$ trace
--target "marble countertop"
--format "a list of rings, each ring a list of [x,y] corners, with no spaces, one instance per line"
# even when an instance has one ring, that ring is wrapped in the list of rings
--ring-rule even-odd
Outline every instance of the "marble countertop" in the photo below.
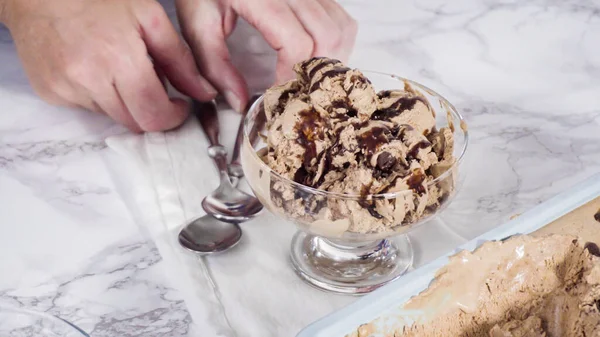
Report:
[[[462,191],[443,216],[443,228],[423,226],[410,235],[416,236],[417,266],[445,252],[599,171],[600,163],[600,2],[593,0],[562,1],[470,0],[453,1],[341,0],[360,24],[360,33],[351,66],[398,74],[419,81],[447,97],[466,116],[472,136],[469,155],[464,166],[466,178]],[[135,222],[124,199],[124,186],[118,183],[129,173],[114,163],[116,155],[105,145],[104,138],[125,132],[106,117],[83,111],[52,107],[37,99],[28,85],[7,30],[0,28],[0,255],[0,303],[54,313],[79,325],[93,336],[201,336],[202,322],[193,322],[180,292],[169,285],[161,257],[147,234]],[[328,312],[311,312],[296,316],[293,322],[277,320],[277,314],[264,312],[264,323],[274,327],[272,337],[283,337],[275,331],[288,331],[286,336],[294,336],[298,329]],[[268,62],[257,68],[247,60],[273,58],[259,50],[260,43],[237,36],[231,42],[248,41],[250,57],[245,57],[244,71],[258,87],[267,78]],[[433,253],[427,249],[427,238],[444,232],[443,248]],[[340,307],[354,299],[331,295],[334,305]],[[238,329],[235,336],[256,336],[251,329]]]

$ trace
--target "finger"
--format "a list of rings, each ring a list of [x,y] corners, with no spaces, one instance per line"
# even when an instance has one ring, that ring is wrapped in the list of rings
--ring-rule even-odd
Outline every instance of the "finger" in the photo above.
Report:
[[[116,78],[115,83],[115,87],[122,98],[125,106],[141,129],[148,132],[169,130],[178,126],[188,117],[187,105],[182,99],[174,99],[170,100],[158,77],[154,71],[153,66],[148,58],[143,55],[133,61],[138,65],[135,69],[130,66],[123,68]]]
[[[342,35],[343,47],[341,50],[344,55],[338,57],[345,63],[351,52],[354,47],[358,30],[358,25],[355,19],[351,17],[347,11],[335,0],[318,0],[331,18],[340,28]]]
[[[251,2],[247,1],[239,1],[235,2],[239,7],[235,8],[239,15],[245,19],[261,33],[272,48],[278,52],[278,58],[276,71],[278,83],[293,77],[293,73],[292,68],[295,63],[302,61],[310,57],[313,53],[314,47],[312,38],[286,2],[277,0],[256,0]]]
[[[333,58],[337,58],[338,50],[343,49],[343,42],[341,28],[333,21],[331,16],[327,13],[324,7],[316,0],[289,0],[290,6],[306,30],[311,36],[314,42],[314,47],[313,56],[323,56]]]
[[[241,113],[248,99],[247,85],[243,77],[231,62],[230,54],[226,43],[227,33],[224,29],[223,19],[229,21],[225,28],[229,30],[233,28],[231,14],[227,19],[215,1],[202,1],[193,9],[194,13],[184,13],[186,8],[178,8],[183,24],[183,32],[197,59],[201,71],[208,79],[225,97],[232,108]]]
[[[167,79],[167,78],[164,71],[157,63],[154,63],[153,66],[154,66],[154,70],[161,84],[166,91],[167,89],[167,84],[168,86]]]
[[[90,97],[94,97],[91,101],[94,108],[106,114],[119,123],[125,126],[133,132],[139,133],[143,131],[131,114],[122,99],[114,83],[111,83],[110,87],[104,88],[104,92],[94,92],[90,93]]]
[[[179,36],[161,5],[157,2],[152,1],[152,5],[140,7],[137,14],[138,21],[140,25],[142,38],[146,44],[149,53],[164,72],[167,77],[176,89],[187,95],[203,101],[214,99],[217,93],[215,89],[200,73],[197,67],[193,56],[189,48]]]

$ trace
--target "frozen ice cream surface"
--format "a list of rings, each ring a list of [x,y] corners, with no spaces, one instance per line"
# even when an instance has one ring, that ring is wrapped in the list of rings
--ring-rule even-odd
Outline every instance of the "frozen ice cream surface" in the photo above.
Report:
[[[454,336],[509,337],[536,336],[553,337],[600,336],[600,259],[595,244],[585,243],[576,237],[568,235],[551,235],[545,237],[517,236],[502,242],[488,242],[473,252],[462,252],[452,257],[448,265],[441,269],[428,289],[412,299],[405,305],[405,309],[422,310],[424,315],[414,324],[393,336]]]
[[[267,150],[263,160],[278,174],[303,185],[325,191],[355,196],[355,199],[329,199],[321,201],[309,200],[289,191],[283,183],[274,181],[271,194],[275,205],[282,208],[294,217],[304,217],[310,222],[311,214],[320,214],[321,220],[338,221],[344,219],[350,220],[349,231],[361,233],[385,231],[416,222],[429,212],[435,211],[454,189],[453,180],[447,184],[429,185],[431,181],[450,169],[456,161],[453,155],[453,134],[449,127],[437,129],[434,111],[425,97],[414,90],[407,83],[403,89],[376,92],[370,80],[358,70],[348,68],[339,61],[326,58],[314,58],[295,65],[297,79],[268,89],[264,97],[264,106],[267,123]],[[372,194],[399,193],[399,197],[384,199],[366,197]]]

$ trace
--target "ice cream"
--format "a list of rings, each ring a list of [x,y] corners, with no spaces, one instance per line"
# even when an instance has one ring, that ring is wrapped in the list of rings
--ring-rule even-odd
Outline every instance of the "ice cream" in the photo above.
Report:
[[[503,241],[485,243],[474,252],[462,252],[452,257],[448,265],[441,269],[428,289],[412,299],[405,305],[406,309],[421,310],[423,314],[415,324],[395,333],[397,337],[426,336],[538,337],[600,336],[600,252],[595,244],[585,242],[572,235],[551,235],[543,237],[519,236]]]
[[[314,223],[321,227],[331,223],[346,224],[343,229],[351,232],[364,233],[391,231],[415,222],[438,209],[454,191],[454,177],[435,184],[431,182],[452,168],[455,162],[453,131],[448,127],[436,128],[435,114],[426,97],[407,84],[401,89],[376,92],[370,81],[360,71],[348,68],[336,60],[325,58],[314,58],[295,65],[297,79],[271,88],[265,93],[263,104],[266,121],[266,148],[260,154],[267,165],[280,176],[308,187],[351,197],[335,198],[305,193],[282,180],[273,180],[270,184],[270,202],[288,216],[306,223]],[[387,193],[388,197],[370,197]]]

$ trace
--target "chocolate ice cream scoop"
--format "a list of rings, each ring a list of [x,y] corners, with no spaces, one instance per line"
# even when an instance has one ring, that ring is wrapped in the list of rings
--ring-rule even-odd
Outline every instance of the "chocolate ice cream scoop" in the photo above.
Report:
[[[328,211],[324,216],[331,221],[350,219],[349,230],[360,233],[385,231],[416,222],[429,212],[433,213],[454,189],[453,181],[430,188],[428,183],[448,170],[455,162],[453,155],[453,134],[449,128],[436,129],[434,113],[426,98],[407,84],[401,89],[376,92],[371,82],[360,71],[349,68],[336,59],[314,58],[297,64],[294,68],[298,78],[267,90],[264,100],[264,107],[267,120],[267,146],[265,162],[280,175],[301,184],[325,191],[364,197],[365,201],[360,202],[343,200],[328,201]],[[278,185],[277,204],[296,215],[305,216],[304,199]],[[375,194],[404,192],[401,198],[393,200],[366,200],[368,196]]]

